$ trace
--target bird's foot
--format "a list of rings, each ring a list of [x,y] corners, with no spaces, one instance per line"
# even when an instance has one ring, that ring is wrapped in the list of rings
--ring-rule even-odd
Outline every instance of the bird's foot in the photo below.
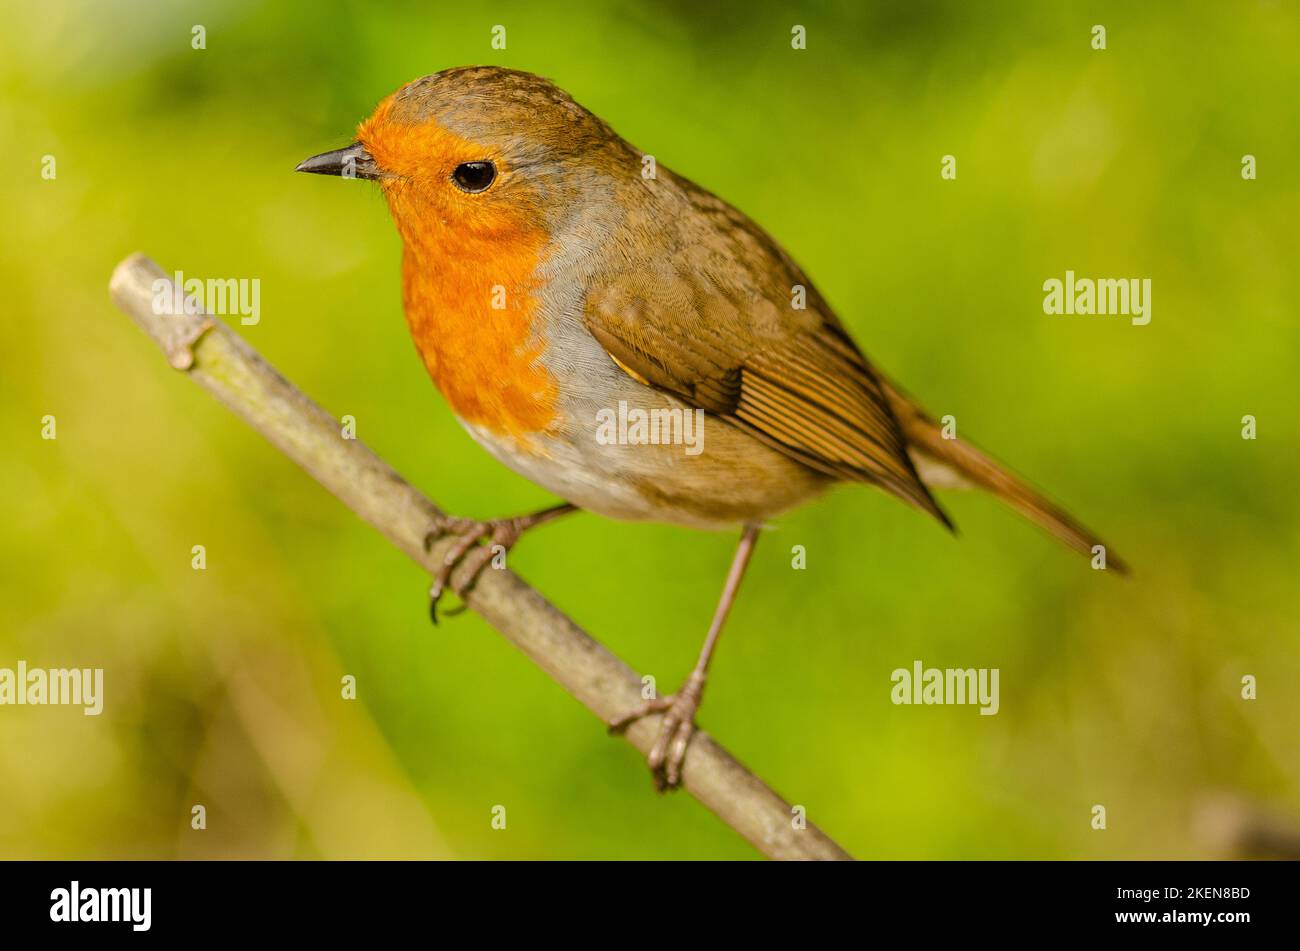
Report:
[[[504,567],[504,556],[526,531],[574,509],[572,505],[563,505],[527,515],[500,519],[478,520],[441,515],[430,525],[424,539],[425,552],[430,551],[435,542],[449,535],[458,536],[441,563],[430,588],[430,617],[434,625],[438,623],[438,604],[447,587],[451,587],[462,597],[475,583],[484,569],[498,557],[503,558],[498,567]],[[462,606],[443,613],[449,616],[465,610]],[[459,580],[453,583],[453,575]],[[457,570],[463,566],[463,573]]]
[[[676,693],[646,701],[630,712],[609,722],[609,731],[613,734],[621,733],[634,722],[652,714],[663,714],[656,741],[646,757],[657,791],[662,792],[674,790],[680,786],[682,769],[689,743],[696,729],[694,718],[701,701],[705,679],[704,674],[697,669]]]

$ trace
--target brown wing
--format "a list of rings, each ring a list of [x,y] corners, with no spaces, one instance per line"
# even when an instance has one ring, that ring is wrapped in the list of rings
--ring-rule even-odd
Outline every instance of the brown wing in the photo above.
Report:
[[[891,409],[878,377],[794,263],[751,222],[710,195],[713,204],[703,210],[727,217],[728,230],[712,228],[653,268],[630,269],[592,283],[583,316],[590,332],[619,364],[651,385],[722,418],[812,468],[838,478],[877,484],[929,512],[950,528],[951,524],[920,479],[907,452],[907,441]],[[806,288],[806,309],[791,306],[791,287],[797,283]]]

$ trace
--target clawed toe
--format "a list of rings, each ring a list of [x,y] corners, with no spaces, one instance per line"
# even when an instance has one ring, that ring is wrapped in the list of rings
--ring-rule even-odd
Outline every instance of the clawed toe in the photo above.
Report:
[[[463,596],[473,585],[490,561],[496,549],[509,550],[518,538],[518,532],[512,524],[513,520],[474,522],[459,525],[453,532],[459,536],[443,558],[429,591],[431,623],[438,624],[437,605],[446,589],[453,586],[452,576],[463,562],[466,569],[459,585],[455,586],[456,593]],[[433,544],[426,535],[426,551]],[[485,546],[480,543],[485,539],[490,539],[491,544]],[[437,538],[447,533],[438,534],[431,532]]]
[[[646,701],[623,716],[613,718],[608,721],[608,732],[612,735],[617,735],[623,732],[633,723],[647,716],[657,713],[662,713],[670,708],[674,700],[674,696],[670,695],[665,697],[657,698]]]
[[[697,671],[677,693],[646,701],[630,712],[609,721],[609,732],[619,733],[627,729],[633,722],[653,714],[664,714],[655,742],[647,755],[647,761],[656,789],[661,792],[674,790],[680,786],[683,766],[690,741],[696,729],[694,719],[702,694],[704,678]]]
[[[441,561],[430,588],[430,618],[433,624],[438,624],[438,603],[448,587],[453,587],[461,597],[469,591],[496,554],[509,551],[525,531],[574,510],[574,506],[566,503],[531,515],[483,521],[443,515],[437,517],[426,532],[423,542],[426,553],[431,551],[437,541],[449,535],[458,536]],[[453,576],[463,564],[464,570],[459,573],[458,583],[453,584]],[[448,616],[463,611],[464,607],[444,612]]]

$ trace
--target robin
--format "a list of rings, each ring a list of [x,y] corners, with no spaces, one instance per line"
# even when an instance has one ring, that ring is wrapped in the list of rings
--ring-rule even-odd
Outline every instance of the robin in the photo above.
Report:
[[[763,523],[841,482],[874,484],[953,528],[931,493],[934,488],[976,487],[992,493],[1081,553],[1098,554],[1096,536],[965,439],[949,438],[930,415],[867,360],[825,299],[781,246],[744,213],[639,151],[552,82],[529,73],[496,67],[464,67],[417,79],[380,102],[351,145],[307,159],[296,170],[378,182],[404,244],[402,275],[405,316],[416,347],[432,379],[472,437],[507,466],[565,501],[533,515],[485,521],[449,518],[431,527],[430,540],[452,532],[457,538],[432,586],[433,608],[460,563],[471,579],[526,532],[578,508],[616,519],[660,521],[702,529],[741,527],[740,541],[695,668],[678,692],[650,700],[609,724],[615,731],[650,713],[663,716],[648,762],[660,790],[678,786],[711,658]],[[1102,563],[1113,572],[1126,569],[1102,547]]]

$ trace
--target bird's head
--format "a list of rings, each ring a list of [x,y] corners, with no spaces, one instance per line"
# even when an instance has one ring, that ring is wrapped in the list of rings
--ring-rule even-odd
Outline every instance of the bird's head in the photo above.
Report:
[[[374,180],[381,186],[407,247],[427,241],[442,229],[472,240],[505,237],[537,227],[554,232],[557,218],[573,211],[579,199],[615,165],[630,164],[627,174],[634,174],[636,158],[626,156],[627,146],[600,120],[552,83],[533,74],[496,67],[461,67],[414,80],[385,99],[359,127],[356,143],[305,160],[297,171]]]

